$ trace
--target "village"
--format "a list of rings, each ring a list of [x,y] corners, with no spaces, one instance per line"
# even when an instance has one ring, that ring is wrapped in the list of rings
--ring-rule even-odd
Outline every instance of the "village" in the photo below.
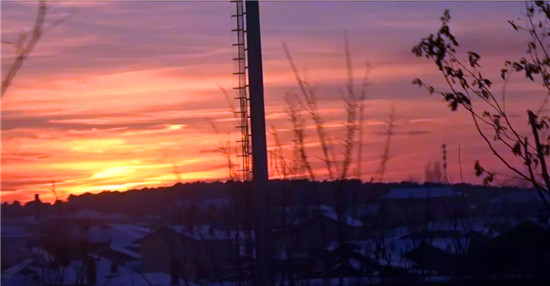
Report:
[[[270,208],[269,258],[273,279],[278,285],[298,285],[435,284],[461,281],[465,285],[494,281],[547,281],[550,270],[550,232],[548,211],[538,191],[513,188],[504,189],[463,185],[448,185],[380,184],[376,187],[350,181],[345,182],[347,190],[353,184],[358,191],[355,196],[346,195],[347,202],[331,204],[330,193],[344,183],[324,184],[301,182],[277,182],[272,188],[284,186],[294,188],[293,198],[277,200]],[[246,213],[248,205],[242,203],[238,195],[225,194],[213,197],[193,198],[193,193],[183,189],[219,188],[223,183],[181,185],[155,192],[174,197],[165,206],[165,211],[155,214],[146,210],[140,215],[131,214],[121,205],[119,213],[80,208],[86,203],[100,205],[100,196],[146,195],[154,205],[153,190],[137,191],[121,194],[104,194],[70,198],[67,203],[47,204],[41,202],[39,196],[22,206],[17,204],[2,205],[2,285],[246,285],[253,280],[255,252],[255,228]],[[370,195],[365,193],[368,188],[375,188]]]
[[[39,0],[31,1],[2,1],[1,154],[1,286],[95,285],[116,286],[197,285],[322,286],[381,285],[550,285],[550,178],[547,159],[550,155],[550,120],[548,105],[550,93],[550,3],[543,1],[486,3],[482,1],[417,2],[365,1],[69,1]]]

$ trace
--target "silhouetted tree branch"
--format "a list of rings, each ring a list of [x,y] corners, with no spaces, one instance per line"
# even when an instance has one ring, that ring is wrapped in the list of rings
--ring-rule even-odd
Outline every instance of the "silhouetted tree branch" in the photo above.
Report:
[[[14,61],[8,66],[3,79],[2,78],[1,86],[0,97],[4,97],[10,86],[26,60],[34,50],[37,44],[44,34],[58,25],[64,22],[70,15],[70,14],[62,18],[54,20],[47,26],[45,27],[47,11],[51,8],[47,4],[47,0],[39,0],[36,18],[33,27],[30,31],[20,34],[15,41],[2,40],[2,44],[14,45],[15,51]]]
[[[309,162],[307,153],[305,148],[304,137],[304,121],[301,115],[301,111],[295,106],[301,106],[297,104],[297,99],[293,99],[289,95],[285,96],[285,100],[287,103],[287,113],[293,129],[294,137],[293,141],[299,158],[299,165],[301,169],[306,171],[311,181],[315,181],[315,177],[313,171]]]
[[[358,179],[361,179],[362,173],[362,163],[364,132],[365,110],[366,93],[368,81],[368,76],[370,72],[370,66],[367,62],[366,66],[363,81],[358,99],[357,107],[358,109],[358,140],[356,168],[357,176]]]
[[[382,154],[380,162],[380,165],[378,181],[382,181],[384,176],[388,160],[389,160],[390,156],[391,139],[393,135],[394,124],[395,118],[395,107],[393,103],[392,102],[391,108],[391,112],[389,116],[389,120],[385,123],[387,123],[386,136],[386,140],[383,153]]]
[[[347,73],[347,77],[346,94],[343,98],[345,103],[346,115],[346,121],[345,125],[346,129],[346,133],[344,141],[344,157],[342,163],[340,178],[342,180],[346,178],[349,167],[352,161],[352,155],[355,136],[355,132],[357,129],[357,123],[358,99],[354,88],[353,75],[350,51],[349,48],[349,42],[347,37],[347,33],[344,33],[345,53]]]
[[[326,133],[323,120],[320,115],[317,102],[317,98],[313,90],[306,81],[301,78],[287,46],[284,42],[283,45],[283,49],[291,67],[301,92],[304,102],[301,102],[304,108],[314,122],[316,127],[317,134],[320,142],[323,155],[323,160],[326,166],[330,179],[334,179],[333,162],[333,158],[330,157],[332,146],[330,139]]]
[[[497,159],[517,176],[530,182],[540,192],[549,192],[550,184],[546,163],[550,148],[549,146],[550,138],[542,140],[540,132],[548,132],[548,117],[538,115],[543,110],[550,92],[550,59],[545,45],[550,17],[550,5],[540,1],[526,3],[526,19],[523,25],[508,21],[515,30],[527,31],[531,38],[528,42],[527,56],[515,62],[506,61],[500,77],[505,82],[500,102],[492,90],[493,82],[483,76],[479,69],[481,56],[469,50],[467,60],[460,59],[456,50],[459,44],[449,27],[450,13],[446,9],[441,18],[442,25],[436,34],[430,34],[411,50],[418,57],[424,57],[434,62],[439,70],[449,90],[439,90],[417,78],[412,83],[426,89],[431,94],[439,94],[447,101],[452,111],[462,108],[468,112],[472,118],[475,128]],[[511,120],[505,108],[506,95],[505,90],[511,72],[522,72],[529,81],[540,80],[546,92],[537,113],[527,109],[530,134],[521,134]],[[475,166],[476,176],[484,176],[484,183],[491,183],[498,173],[486,170],[477,160]],[[550,209],[547,199],[540,193],[544,203]],[[519,166],[514,162],[519,158],[524,166]],[[510,153],[502,151],[507,149]]]
[[[228,178],[229,180],[233,180],[238,177],[234,170],[235,165],[233,162],[232,157],[231,144],[230,135],[228,132],[227,136],[227,140],[224,142],[222,141],[221,136],[218,129],[216,125],[211,119],[207,118],[205,118],[205,119],[211,127],[218,138],[219,142],[218,149],[220,152],[225,158],[227,163],[228,173]]]

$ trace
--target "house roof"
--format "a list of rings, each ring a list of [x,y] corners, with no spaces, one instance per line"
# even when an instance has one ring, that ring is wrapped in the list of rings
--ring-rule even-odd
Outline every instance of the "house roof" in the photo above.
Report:
[[[453,188],[449,187],[425,187],[421,188],[401,188],[393,189],[383,198],[387,200],[404,199],[414,199],[437,198],[443,198],[460,197],[463,195],[459,192],[455,192]]]
[[[186,236],[195,240],[222,240],[233,239],[233,238],[230,232],[220,230],[213,227],[209,225],[196,225],[183,229],[180,233]]]
[[[1,235],[2,239],[11,238],[19,238],[32,237],[32,235],[28,233],[25,226],[8,226],[2,225],[1,230]]]
[[[318,209],[320,211],[317,213],[311,214],[303,218],[299,218],[294,220],[291,224],[292,226],[296,227],[309,222],[313,220],[321,218],[325,218],[336,222],[340,221],[347,226],[352,227],[363,227],[363,222],[346,215],[342,215],[338,216],[338,213],[332,208],[326,206]]]
[[[209,225],[200,225],[188,226],[174,225],[172,226],[167,226],[154,231],[141,238],[134,241],[135,243],[139,243],[150,236],[158,233],[162,231],[168,231],[180,236],[180,237],[185,238],[191,239],[197,241],[210,241],[231,240],[235,240],[238,235],[240,239],[244,239],[250,236],[254,239],[254,232],[248,233],[244,231],[227,231],[218,229],[213,227]]]
[[[358,220],[345,215],[341,215],[340,218],[347,226],[354,227],[362,227],[363,225],[363,223],[362,222]],[[338,214],[334,211],[328,211],[330,212],[325,212],[321,215],[325,217],[326,217],[335,221],[338,221],[339,219]]]
[[[100,242],[111,241],[111,246],[119,247],[123,248],[129,246],[136,240],[145,236],[151,232],[151,230],[137,226],[132,225],[128,224],[105,224],[105,225],[93,227],[89,231],[88,235],[89,240],[93,242]]]

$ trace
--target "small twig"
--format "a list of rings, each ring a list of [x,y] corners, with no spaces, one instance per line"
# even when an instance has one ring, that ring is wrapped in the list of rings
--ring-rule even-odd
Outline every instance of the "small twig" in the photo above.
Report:
[[[390,155],[391,139],[393,135],[394,124],[395,118],[395,107],[393,102],[392,101],[391,108],[391,112],[389,118],[390,119],[386,122],[388,126],[387,129],[385,148],[381,157],[378,181],[382,181],[384,176],[387,164],[388,160],[389,162]]]

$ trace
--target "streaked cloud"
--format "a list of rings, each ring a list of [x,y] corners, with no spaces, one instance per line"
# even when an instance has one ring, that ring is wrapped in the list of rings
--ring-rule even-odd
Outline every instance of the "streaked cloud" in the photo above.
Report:
[[[226,164],[218,149],[221,140],[237,141],[236,122],[219,87],[231,90],[233,79],[231,20],[232,5],[228,2],[63,2],[54,4],[49,20],[71,15],[64,23],[47,33],[21,71],[6,97],[2,99],[2,201],[27,200],[37,191],[50,200],[52,182],[64,195],[173,184],[178,178],[185,181],[227,179]],[[316,91],[325,123],[335,145],[339,146],[344,130],[345,113],[339,90],[345,86],[346,71],[343,47],[343,30],[349,33],[356,82],[361,81],[366,61],[371,63],[365,126],[364,179],[369,179],[376,173],[385,140],[385,130],[391,102],[396,106],[396,126],[386,178],[390,180],[423,179],[424,164],[440,157],[442,143],[447,143],[449,155],[449,172],[456,178],[459,171],[455,154],[459,144],[462,149],[464,174],[468,181],[479,182],[473,174],[473,161],[481,158],[491,167],[498,166],[471,127],[468,116],[450,112],[441,99],[411,85],[412,78],[420,77],[441,86],[436,69],[426,61],[415,58],[409,51],[420,39],[437,29],[439,17],[444,8],[450,8],[453,16],[452,25],[464,49],[480,50],[485,71],[496,79],[504,60],[518,58],[525,52],[524,36],[509,29],[505,20],[518,16],[522,3],[402,2],[261,2],[267,126],[276,125],[287,156],[291,158],[292,134],[283,99],[285,93],[300,94],[282,49],[282,41],[287,43],[300,70]],[[29,2],[2,2],[2,39],[13,39],[32,24],[36,6]],[[514,79],[509,92],[511,114],[523,114],[526,102],[540,91],[540,87]],[[313,125],[308,120],[306,127],[306,142],[312,159],[321,156]],[[2,46],[3,70],[13,57],[12,49]],[[319,174],[324,174],[323,163],[317,160],[312,164]],[[206,118],[216,123],[220,136],[214,133]]]

